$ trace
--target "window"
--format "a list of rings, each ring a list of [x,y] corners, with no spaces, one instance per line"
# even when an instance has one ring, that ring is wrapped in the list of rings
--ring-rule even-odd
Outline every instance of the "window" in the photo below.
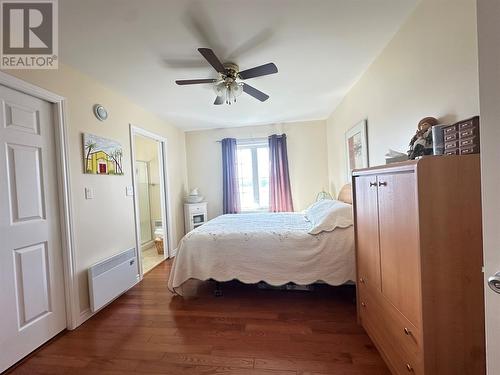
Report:
[[[237,149],[238,169],[238,177],[241,211],[267,211],[269,208],[269,152],[267,139],[253,141],[238,141]]]

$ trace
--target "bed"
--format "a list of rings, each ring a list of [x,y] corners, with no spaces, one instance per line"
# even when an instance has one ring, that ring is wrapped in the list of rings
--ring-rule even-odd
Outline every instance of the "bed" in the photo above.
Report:
[[[205,224],[190,232],[180,241],[177,254],[173,264],[168,284],[169,290],[177,294],[184,295],[187,282],[191,280],[214,280],[222,282],[236,279],[244,283],[257,283],[262,281],[274,286],[280,286],[291,282],[300,285],[307,285],[318,282],[334,285],[339,285],[355,280],[354,234],[352,220],[350,185],[346,185],[341,191],[338,201],[317,203],[326,207],[335,207],[341,214],[335,212],[333,230],[329,227],[325,230],[313,228],[316,223],[310,209],[305,213],[251,213],[223,215],[209,221]],[[332,215],[329,208],[323,208],[323,215]]]

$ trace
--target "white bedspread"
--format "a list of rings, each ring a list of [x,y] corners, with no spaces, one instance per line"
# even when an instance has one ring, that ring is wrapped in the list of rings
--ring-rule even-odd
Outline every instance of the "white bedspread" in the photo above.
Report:
[[[260,213],[256,214],[240,214],[219,216],[187,234],[180,242],[168,284],[170,290],[183,295],[182,285],[189,279],[227,281],[236,279],[245,283],[255,283],[263,281],[276,286],[292,282],[303,285],[321,281],[333,285],[339,285],[351,280],[355,281],[355,264],[353,227],[337,228],[331,232],[324,232],[314,235],[308,233],[311,226],[302,213]]]

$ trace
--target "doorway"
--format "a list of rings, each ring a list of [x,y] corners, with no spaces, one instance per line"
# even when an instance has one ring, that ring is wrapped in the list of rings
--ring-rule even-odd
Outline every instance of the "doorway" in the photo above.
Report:
[[[168,212],[168,186],[166,170],[166,140],[142,129],[131,126],[131,142],[134,185],[134,192],[136,227],[136,239],[140,269],[140,276],[148,272],[169,257],[170,244]]]

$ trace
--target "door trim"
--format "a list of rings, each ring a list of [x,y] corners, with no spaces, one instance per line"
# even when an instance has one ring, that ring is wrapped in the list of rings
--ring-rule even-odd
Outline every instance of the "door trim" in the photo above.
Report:
[[[46,101],[52,104],[54,116],[55,138],[57,165],[57,176],[60,216],[60,224],[64,277],[65,300],[67,328],[71,330],[78,326],[80,317],[79,310],[78,291],[76,281],[76,269],[74,251],[74,235],[70,185],[70,172],[68,156],[69,145],[68,138],[67,120],[66,116],[67,112],[66,98],[3,72],[0,72],[0,85],[10,88],[23,93]]]
[[[140,230],[139,203],[136,195],[137,189],[137,180],[135,176],[136,163],[135,152],[134,136],[141,135],[151,139],[157,141],[159,145],[158,151],[162,156],[159,160],[159,166],[162,172],[163,176],[160,180],[162,216],[163,222],[163,230],[167,241],[164,241],[164,256],[167,259],[175,255],[174,252],[172,233],[171,201],[170,196],[170,190],[167,153],[168,149],[167,138],[151,132],[133,124],[129,124],[131,157],[132,175],[132,180],[134,192],[134,213],[137,256],[137,260],[139,265],[139,281],[143,278],[142,260],[140,254],[141,247]]]

